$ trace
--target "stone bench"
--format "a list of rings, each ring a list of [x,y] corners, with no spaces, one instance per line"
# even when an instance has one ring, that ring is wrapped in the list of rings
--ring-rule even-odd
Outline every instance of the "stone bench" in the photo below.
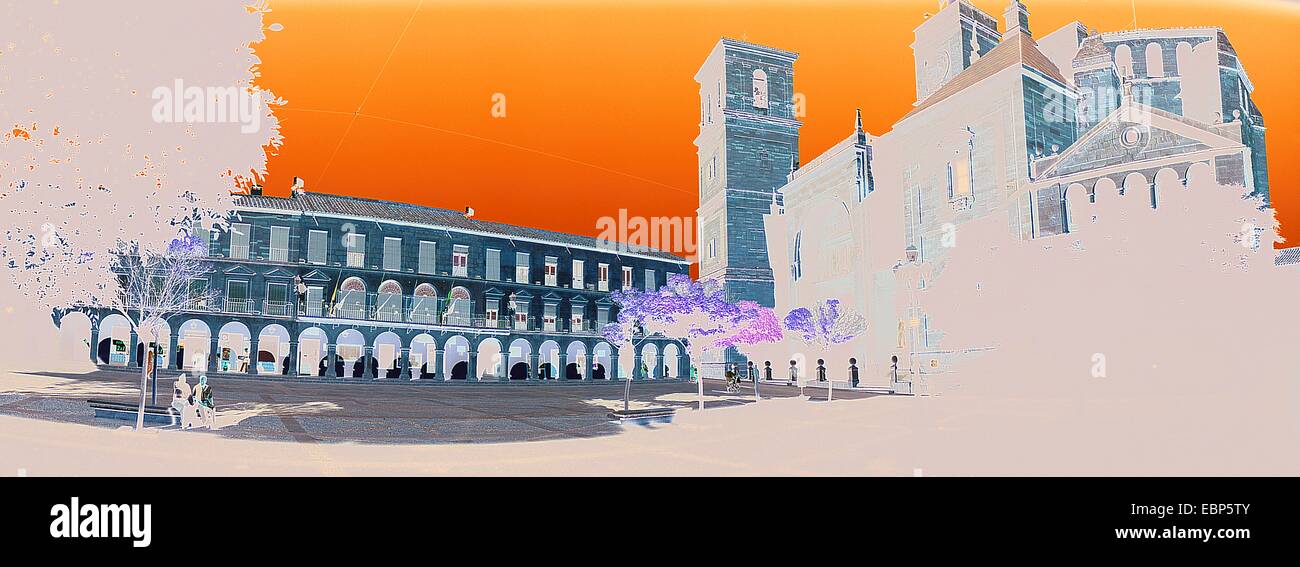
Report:
[[[114,419],[134,422],[137,418],[139,408],[137,404],[100,400],[87,400],[87,404],[93,411],[96,418]],[[177,417],[171,407],[165,407],[146,405],[144,409],[144,423],[151,424],[173,426],[177,424]]]

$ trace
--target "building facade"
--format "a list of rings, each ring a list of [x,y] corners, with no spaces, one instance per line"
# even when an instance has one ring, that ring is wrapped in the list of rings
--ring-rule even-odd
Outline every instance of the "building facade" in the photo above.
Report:
[[[961,227],[976,220],[1004,223],[1008,233],[1022,239],[1050,238],[1087,229],[1090,208],[1101,199],[1129,199],[1159,211],[1162,193],[1178,187],[1231,186],[1266,203],[1269,194],[1262,114],[1250,98],[1254,88],[1223,30],[1212,27],[1097,32],[1076,21],[1038,39],[1032,36],[1030,7],[1017,0],[1006,3],[1001,22],[967,0],[948,0],[913,32],[917,101],[887,132],[877,136],[863,132],[859,122],[846,139],[790,173],[769,204],[764,226],[778,313],[834,297],[866,315],[869,331],[831,356],[856,356],[868,377],[886,373],[891,355],[926,368],[939,368],[953,345],[943,345],[942,321],[932,321],[921,300],[928,283],[942,274],[946,258],[959,241]],[[773,360],[795,359],[801,345],[787,344],[772,353]],[[922,360],[908,361],[905,354],[923,353]]]
[[[603,325],[617,318],[617,308],[608,297],[613,290],[658,289],[671,274],[688,272],[687,260],[655,250],[630,248],[592,238],[477,220],[459,212],[390,202],[297,191],[289,198],[256,195],[240,196],[228,229],[210,232],[208,277],[191,283],[193,288],[216,290],[216,301],[196,303],[169,322],[167,344],[158,345],[160,368],[302,377],[494,381],[551,379],[596,380],[627,376],[650,379],[687,376],[690,362],[682,345],[659,337],[638,337],[636,349],[609,344],[599,335]],[[139,365],[146,350],[122,316],[102,309],[93,312],[91,359],[101,365]]]

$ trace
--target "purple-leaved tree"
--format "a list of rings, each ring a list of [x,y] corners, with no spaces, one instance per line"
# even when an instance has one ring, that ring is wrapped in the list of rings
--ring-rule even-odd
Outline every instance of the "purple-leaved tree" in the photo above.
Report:
[[[604,336],[617,344],[631,342],[637,334],[644,336],[657,334],[681,341],[691,361],[699,360],[706,353],[731,347],[741,349],[753,345],[780,340],[783,334],[772,310],[749,301],[729,302],[720,284],[715,281],[695,281],[685,274],[669,275],[667,284],[655,292],[632,290],[612,293],[612,299],[620,306],[617,321],[605,326]],[[696,376],[699,396],[699,409],[704,407],[703,382]]]
[[[785,318],[784,325],[786,329],[796,333],[804,343],[822,353],[824,358],[833,346],[851,341],[865,331],[867,327],[865,318],[859,313],[847,308],[841,308],[839,299],[826,299],[809,308],[800,307],[790,311]],[[828,400],[833,399],[833,379],[828,384]]]

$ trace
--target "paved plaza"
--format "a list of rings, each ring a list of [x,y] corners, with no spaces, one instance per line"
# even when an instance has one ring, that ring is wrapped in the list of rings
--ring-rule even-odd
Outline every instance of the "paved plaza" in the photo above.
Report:
[[[304,443],[331,442],[399,443],[495,443],[596,437],[617,434],[626,428],[608,418],[608,410],[621,406],[625,382],[460,384],[329,383],[213,377],[209,379],[214,388],[218,412],[218,435],[234,438],[296,441]],[[138,376],[131,372],[101,370],[87,374],[32,373],[7,375],[0,383],[0,414],[113,428],[129,423],[94,417],[85,400],[98,399],[135,403],[138,395]],[[640,381],[632,383],[631,400],[634,406],[673,406],[682,411],[695,411],[698,397],[695,383],[677,381]],[[706,410],[753,403],[752,383],[739,392],[727,394],[723,382],[705,380]],[[798,397],[800,389],[775,383],[762,383],[759,390],[764,397]],[[158,406],[170,403],[170,377],[159,382]],[[835,398],[865,397],[867,393],[836,390]],[[813,401],[826,398],[826,390],[807,389]]]

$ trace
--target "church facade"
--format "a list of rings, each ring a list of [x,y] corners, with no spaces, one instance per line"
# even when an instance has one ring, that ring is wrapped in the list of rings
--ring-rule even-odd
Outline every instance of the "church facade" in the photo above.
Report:
[[[796,158],[768,198],[762,228],[772,279],[772,303],[780,313],[827,298],[837,298],[865,314],[873,331],[830,354],[836,368],[850,356],[858,358],[868,376],[884,376],[891,354],[910,354],[916,366],[939,367],[944,353],[916,296],[941,267],[961,225],[980,219],[1004,220],[1009,233],[1023,239],[1047,238],[1086,229],[1089,207],[1100,199],[1133,198],[1159,209],[1161,192],[1199,184],[1234,185],[1268,203],[1269,191],[1262,115],[1251,99],[1254,87],[1223,30],[1211,27],[1098,32],[1076,22],[1035,39],[1028,6],[1014,0],[1004,10],[1002,24],[967,0],[946,1],[913,33],[917,99],[912,109],[881,136],[863,132],[860,117],[845,139],[802,166]],[[722,223],[713,233],[703,228],[700,241],[706,256],[713,238],[726,250],[754,239],[751,225]],[[710,157],[701,149],[701,214],[714,210],[705,173]],[[778,346],[771,358],[810,366],[795,344]],[[740,179],[753,173],[745,156],[729,156],[726,175]],[[723,59],[726,74],[745,80],[745,58]],[[744,96],[727,99],[728,112],[744,116],[754,104]],[[735,299],[767,299],[738,288]],[[701,119],[701,138],[714,127]],[[701,277],[721,272],[707,268],[702,261]],[[709,85],[701,81],[702,105]],[[713,52],[726,51],[727,39]]]

